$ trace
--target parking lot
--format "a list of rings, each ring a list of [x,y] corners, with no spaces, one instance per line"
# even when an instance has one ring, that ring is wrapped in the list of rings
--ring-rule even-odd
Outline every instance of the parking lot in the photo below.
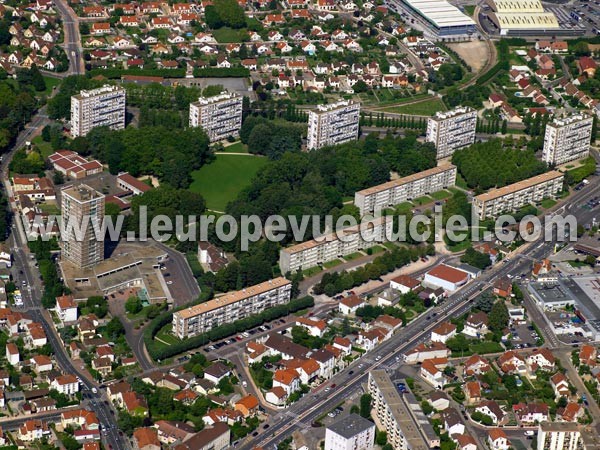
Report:
[[[270,330],[274,326],[281,325],[286,323],[286,319],[279,319],[268,324],[264,324],[260,326],[239,334],[239,335],[229,338],[203,348],[204,351],[208,353],[212,351],[216,350],[242,340],[258,333],[262,333]]]
[[[561,27],[570,30],[585,29],[585,34],[598,34],[600,19],[600,0],[595,0],[583,1],[579,0],[560,5],[552,4],[544,4],[545,9],[555,14]]]
[[[523,325],[511,325],[510,330],[512,334],[513,338],[511,340],[512,345],[516,348],[525,348],[536,347],[538,344],[538,339],[539,337],[533,326],[529,324],[525,324]]]

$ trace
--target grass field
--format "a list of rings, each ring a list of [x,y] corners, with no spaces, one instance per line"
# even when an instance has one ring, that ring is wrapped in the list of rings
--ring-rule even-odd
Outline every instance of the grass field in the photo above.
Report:
[[[226,27],[223,28],[212,30],[214,38],[220,43],[225,43],[242,42],[244,34],[246,33],[246,29],[237,30]]]
[[[193,181],[190,186],[190,190],[201,194],[205,199],[207,203],[207,208],[216,211],[224,211],[227,203],[236,198],[239,193],[247,186],[258,171],[269,162],[267,158],[262,157],[235,155],[217,155],[216,160],[196,171],[192,172]]]
[[[418,206],[419,206],[430,203],[433,201],[431,197],[427,196],[423,196],[413,200],[413,203]]]
[[[550,208],[556,205],[557,202],[555,200],[547,198],[548,199],[543,199],[541,202],[541,206],[544,208]]]
[[[329,269],[341,264],[342,264],[343,261],[339,259],[334,259],[336,260],[328,261],[330,262],[323,263],[323,267],[326,269]]]
[[[464,12],[468,15],[472,17],[474,14],[475,9],[475,5],[468,5],[464,6]]]
[[[441,100],[435,96],[421,101],[407,105],[403,105],[385,108],[386,112],[426,116],[431,116],[439,111],[446,111],[447,109]]]
[[[56,78],[47,76],[43,76],[46,86],[46,90],[42,92],[43,94],[50,95],[52,92],[54,87],[58,86],[61,82],[62,81],[60,78]]]
[[[358,258],[362,256],[364,256],[364,254],[360,252],[355,252],[345,256],[344,255],[344,259],[347,261],[351,261]]]
[[[34,138],[33,138],[31,142],[38,148],[41,153],[43,158],[45,159],[49,157],[53,152],[53,150],[51,144],[47,142],[43,141],[41,135]]]
[[[452,195],[449,191],[445,190],[441,190],[443,191],[432,192],[434,193],[429,194],[433,199],[438,200],[443,200],[450,197]]]
[[[173,329],[171,324],[167,324],[157,333],[156,338],[157,338],[166,343],[169,345],[171,345],[179,342],[179,339],[178,339],[169,332]]]
[[[237,142],[233,144],[228,146],[226,146],[223,150],[223,152],[228,153],[248,153],[248,149],[246,145],[241,143],[242,142]]]
[[[305,270],[303,270],[302,274],[303,272],[304,277],[311,277],[319,273],[324,269],[320,268],[322,267],[316,266]]]

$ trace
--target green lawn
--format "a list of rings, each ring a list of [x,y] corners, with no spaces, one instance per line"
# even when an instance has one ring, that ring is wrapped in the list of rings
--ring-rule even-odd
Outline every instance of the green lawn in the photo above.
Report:
[[[556,205],[557,202],[555,200],[547,198],[548,199],[543,199],[541,202],[541,206],[544,208],[550,208]]]
[[[311,277],[319,273],[323,270],[321,267],[317,266],[311,268],[303,270],[302,274],[303,272],[304,277]]]
[[[371,254],[371,255],[379,253],[385,251],[386,249],[380,245],[376,245],[366,250],[367,254]]]
[[[50,215],[60,215],[60,210],[56,204],[44,203],[42,203],[37,206],[42,210],[42,211]]]
[[[474,14],[474,13],[476,6],[474,5],[465,5],[464,8],[465,13],[470,16],[472,17]]]
[[[403,105],[386,108],[384,111],[404,114],[427,116],[431,116],[439,111],[446,111],[447,109],[443,102],[438,97],[431,97],[422,101],[407,105]]]
[[[199,170],[192,172],[193,181],[190,186],[190,190],[201,194],[206,200],[208,209],[219,211],[224,211],[227,203],[235,199],[240,192],[249,184],[259,169],[269,163],[268,159],[263,157],[235,155],[225,155],[221,154],[216,156],[215,161],[209,164],[204,166]]]
[[[364,254],[360,252],[355,252],[345,256],[344,255],[344,259],[348,261],[351,261],[360,257],[364,256]]]
[[[337,259],[330,261],[322,264],[325,269],[329,269],[334,267],[340,264],[342,264],[343,261],[339,259]]]
[[[450,197],[452,195],[449,191],[445,190],[441,190],[443,191],[432,192],[434,193],[429,194],[432,198],[439,201],[439,200],[443,200]]]
[[[248,153],[248,149],[246,145],[241,142],[237,142],[233,144],[225,147],[223,151],[223,152],[230,153]]]
[[[54,87],[59,85],[62,80],[60,78],[56,78],[47,76],[43,76],[46,86],[46,90],[41,93],[49,96],[52,92]]]
[[[469,189],[467,184],[461,174],[457,174],[456,181],[456,186],[460,187],[461,188],[467,190]]]
[[[47,142],[43,141],[41,135],[34,138],[33,138],[31,142],[38,148],[41,153],[43,158],[45,159],[49,157],[53,152],[53,150],[51,144]]]
[[[419,206],[433,202],[433,200],[431,197],[427,196],[423,196],[413,200],[413,203],[418,206]]]
[[[229,43],[242,42],[243,38],[246,33],[246,29],[237,30],[225,27],[219,29],[213,30],[213,35],[217,42],[222,43]]]
[[[180,342],[179,339],[174,336],[169,332],[173,329],[171,324],[167,324],[157,333],[156,338],[160,339],[160,341],[162,341],[170,345]]]

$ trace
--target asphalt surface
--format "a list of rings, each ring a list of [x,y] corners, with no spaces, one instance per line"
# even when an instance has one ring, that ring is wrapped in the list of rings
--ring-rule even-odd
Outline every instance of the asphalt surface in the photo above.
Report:
[[[241,449],[250,450],[256,446],[269,448],[288,437],[296,430],[309,427],[315,419],[337,406],[344,398],[348,398],[357,392],[366,381],[368,372],[376,368],[395,369],[402,363],[400,355],[429,338],[431,330],[441,322],[450,318],[460,316],[471,308],[470,301],[481,291],[490,286],[494,280],[510,274],[514,276],[529,271],[533,261],[543,258],[553,250],[554,242],[543,242],[543,235],[520,252],[520,255],[491,269],[456,293],[450,296],[444,303],[429,311],[427,316],[421,316],[409,324],[390,339],[354,363],[323,385],[323,389],[333,383],[338,385],[328,395],[322,391],[310,393],[271,419],[269,429],[253,439],[247,439],[236,447]],[[576,206],[599,194],[600,185],[593,182],[581,191],[575,193],[569,200],[569,206],[558,210],[566,209],[566,213],[574,214],[580,223],[590,222],[597,213]]]
[[[82,50],[78,19],[75,13],[65,0],[56,0],[54,3],[56,8],[62,17],[64,28],[64,42],[62,45],[66,53],[69,60],[69,72],[73,75],[81,75],[85,73],[85,68],[83,60],[83,50]]]

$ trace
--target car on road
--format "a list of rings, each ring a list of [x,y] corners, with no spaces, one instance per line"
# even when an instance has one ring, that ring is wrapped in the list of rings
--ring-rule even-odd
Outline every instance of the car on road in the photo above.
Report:
[[[375,361],[380,361],[382,358],[381,354],[380,356],[379,354],[375,359],[377,360]]]
[[[269,424],[265,424],[263,427],[263,429],[268,429],[270,425]]]
[[[93,393],[96,394],[98,393],[98,391],[96,387],[93,387],[92,390]]]
[[[525,436],[529,437],[533,437],[535,435],[535,431],[531,430],[526,430],[524,433]]]
[[[347,374],[352,375],[354,374],[354,371],[350,370],[352,371],[348,371],[350,372]]]
[[[166,282],[167,285],[171,285],[174,283],[172,282],[174,281],[170,280]]]
[[[326,387],[324,391],[325,393],[326,391],[326,393],[330,391],[332,389],[330,387]]]
[[[254,431],[256,432],[253,432],[252,436],[254,437],[258,436],[259,432],[258,431]]]

